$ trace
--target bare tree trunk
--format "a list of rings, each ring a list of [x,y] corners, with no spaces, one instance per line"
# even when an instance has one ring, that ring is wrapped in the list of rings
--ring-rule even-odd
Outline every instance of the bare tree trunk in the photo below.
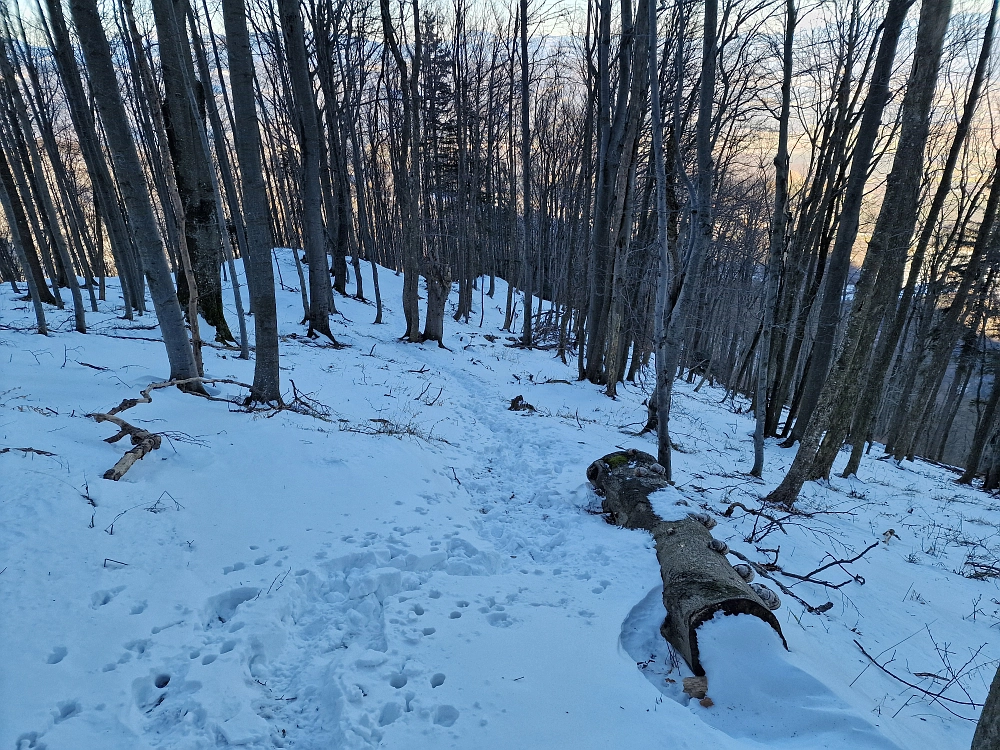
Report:
[[[805,391],[796,426],[809,424],[813,407],[818,401],[833,353],[834,335],[840,313],[843,288],[850,265],[850,253],[858,233],[861,204],[883,112],[889,97],[889,85],[896,48],[910,0],[890,0],[875,67],[866,100],[850,175],[820,311],[819,328],[813,348],[809,382],[804,385]],[[810,478],[815,456],[828,414],[822,414],[817,423],[805,434],[791,466],[779,486],[767,496],[770,501],[792,505],[805,481]],[[827,408],[833,405],[829,397],[823,405]]]
[[[121,193],[125,202],[137,246],[142,258],[144,270],[170,363],[170,379],[188,379],[199,376],[192,350],[184,328],[183,316],[170,275],[169,268],[135,145],[128,127],[128,120],[121,97],[110,50],[95,0],[71,0],[70,8],[80,39],[92,86],[92,90],[105,130]]]
[[[278,330],[271,249],[273,244],[268,218],[269,214],[262,170],[259,126],[254,101],[253,78],[253,61],[247,24],[244,0],[223,0],[223,19],[225,27],[234,116],[240,124],[235,143],[240,169],[248,254],[245,260],[249,291],[254,312],[255,342],[255,361],[253,398],[260,402],[274,402],[280,400],[280,379]]]
[[[297,0],[278,0],[278,8],[286,50],[294,110],[293,115],[300,145],[303,243],[309,265],[309,287],[310,293],[309,336],[324,335],[336,343],[329,324],[332,296],[331,284],[324,235],[322,212],[322,197],[320,181],[320,135],[314,91],[309,76],[308,60],[305,46],[302,21]]]
[[[11,237],[12,242],[24,276],[35,315],[37,332],[42,335],[48,335],[47,325],[37,282],[29,263],[23,244],[20,224],[17,220],[5,181],[0,180],[0,206],[3,210]]]
[[[657,428],[657,457],[661,464],[668,467],[670,456],[670,441],[668,429],[669,405],[673,372],[666,369],[667,356],[666,345],[667,301],[671,277],[676,274],[679,264],[676,246],[668,245],[668,233],[667,178],[663,142],[663,120],[661,108],[657,47],[658,31],[655,3],[648,3],[649,29],[647,50],[650,97],[650,112],[654,166],[656,185],[656,238],[658,253],[658,270],[655,303],[654,337],[655,359],[655,389]]]
[[[403,310],[406,328],[402,338],[414,344],[423,340],[420,332],[418,292],[419,280],[419,261],[423,252],[422,231],[422,217],[419,207],[420,177],[419,128],[419,74],[421,59],[419,28],[419,7],[417,1],[412,2],[416,35],[414,52],[409,67],[403,57],[392,23],[389,0],[379,0],[384,40],[395,62],[399,76],[402,105],[402,127],[397,165],[394,175],[396,182],[396,200],[402,219]]]
[[[55,305],[56,300],[48,286],[40,262],[38,253],[33,242],[31,228],[19,196],[11,168],[4,150],[0,148],[0,179],[7,197],[7,220],[13,236],[15,223],[17,233],[21,240],[20,251],[25,257],[21,259],[24,273],[31,276],[36,296],[40,302]]]
[[[852,161],[849,182],[844,194],[836,237],[826,272],[817,331],[812,350],[812,363],[804,387],[802,399],[791,440],[802,439],[827,377],[834,354],[836,329],[841,318],[843,293],[850,269],[850,255],[859,230],[861,206],[884,110],[889,98],[889,88],[893,62],[903,21],[912,0],[891,0],[887,11],[875,67],[864,105]]]
[[[534,253],[531,244],[533,240],[531,229],[532,222],[531,169],[531,134],[529,118],[530,102],[528,44],[528,0],[520,0],[519,8],[520,16],[521,93],[521,163],[522,199],[523,203],[521,240],[523,257],[523,293],[525,308],[525,313],[521,341],[522,346],[530,347],[532,343],[532,303],[534,275]]]
[[[882,332],[872,364],[871,372],[856,408],[855,424],[851,429],[857,440],[843,476],[855,475],[860,465],[861,444],[871,431],[878,402],[888,377],[890,364],[908,318],[924,258],[951,187],[954,172],[977,107],[991,53],[999,1],[994,0],[977,64],[961,118],[957,126],[941,176],[914,252],[901,299],[896,303],[894,314]]]
[[[716,75],[717,49],[718,0],[706,0],[704,10],[702,64],[698,118],[696,126],[697,172],[692,211],[690,249],[673,282],[675,291],[673,305],[664,324],[663,367],[666,377],[658,397],[659,429],[666,430],[674,374],[677,370],[684,341],[687,317],[699,291],[701,267],[711,243],[713,229],[712,208],[714,169],[711,133]],[[669,480],[672,474],[669,450],[670,445],[668,439],[659,445],[667,450],[666,455],[659,457]]]
[[[998,669],[992,683],[978,722],[972,743],[971,750],[994,750],[1000,746],[1000,669]]]
[[[168,143],[178,192],[183,206],[187,247],[198,289],[199,309],[207,322],[215,328],[217,341],[223,342],[235,341],[223,313],[220,270],[222,261],[222,228],[218,223],[210,173],[213,168],[211,156],[205,149],[204,126],[196,101],[204,97],[203,82],[196,82],[185,25],[187,0],[153,0],[152,7],[156,25],[165,94],[163,112]],[[187,297],[186,283],[179,283],[179,291],[182,301]]]
[[[780,272],[781,256],[784,249],[788,214],[788,191],[789,169],[788,139],[790,108],[793,46],[796,21],[796,11],[794,0],[786,0],[786,15],[783,54],[783,67],[778,147],[774,162],[776,170],[775,177],[775,199],[765,277],[765,286],[762,303],[763,317],[760,336],[755,399],[754,463],[749,474],[756,477],[761,477],[764,463],[764,444],[771,340]]]

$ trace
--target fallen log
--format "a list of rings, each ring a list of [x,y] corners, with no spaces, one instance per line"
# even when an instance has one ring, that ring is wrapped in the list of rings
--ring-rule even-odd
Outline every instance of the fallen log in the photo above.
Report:
[[[648,531],[654,538],[663,584],[663,600],[667,615],[661,627],[661,634],[685,660],[696,676],[704,676],[705,672],[699,660],[697,628],[719,612],[727,615],[746,614],[758,617],[772,627],[787,648],[778,620],[763,599],[733,567],[726,558],[727,546],[720,540],[714,539],[709,529],[716,524],[711,517],[685,505],[675,506],[677,512],[664,519],[654,511],[649,495],[670,486],[654,457],[641,451],[629,450],[609,454],[591,464],[587,471],[587,477],[602,497],[602,507],[610,522],[623,527]],[[778,605],[777,596],[762,586],[761,592],[775,609]]]
[[[114,443],[126,436],[130,437],[131,442],[134,447],[125,453],[116,463],[113,467],[104,473],[103,478],[108,480],[117,481],[123,476],[133,464],[152,451],[160,448],[162,439],[160,435],[134,426],[113,414],[97,413],[87,415],[99,423],[109,422],[118,426],[119,430],[117,434],[105,439],[105,442]]]

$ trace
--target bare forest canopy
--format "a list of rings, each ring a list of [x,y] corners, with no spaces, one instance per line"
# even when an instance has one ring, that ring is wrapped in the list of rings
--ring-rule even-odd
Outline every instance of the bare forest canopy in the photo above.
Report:
[[[469,322],[493,294],[497,276],[510,281],[504,327],[521,346],[549,348],[613,398],[621,381],[652,381],[648,429],[658,431],[658,459],[670,477],[669,396],[675,377],[715,381],[754,400],[759,475],[765,437],[798,447],[789,474],[769,499],[791,505],[805,481],[828,477],[841,447],[853,447],[845,475],[855,471],[864,447],[878,440],[898,459],[919,456],[965,466],[961,481],[1000,486],[1000,388],[994,388],[1000,256],[996,1],[953,5],[951,0],[666,0],[590,0],[586,3],[398,0],[106,0],[2,0],[0,56],[0,276],[34,305],[39,333],[47,332],[46,309],[72,305],[76,330],[83,334],[111,275],[120,278],[121,299],[110,300],[126,319],[154,314],[169,357],[171,378],[200,390],[202,345],[232,346],[257,360],[251,399],[270,404],[281,400],[275,283],[301,294],[305,333],[337,348],[329,323],[341,295],[371,298],[382,321],[378,266],[403,274],[404,341],[448,343],[446,315]],[[274,278],[273,248],[293,248],[298,278]],[[239,279],[240,259],[247,284],[236,284],[237,316],[222,309],[222,285]]]

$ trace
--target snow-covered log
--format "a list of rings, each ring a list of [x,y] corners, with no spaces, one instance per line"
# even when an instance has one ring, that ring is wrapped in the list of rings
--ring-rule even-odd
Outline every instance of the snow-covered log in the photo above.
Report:
[[[654,510],[649,496],[670,486],[654,457],[641,451],[629,450],[609,454],[591,464],[587,471],[587,477],[602,497],[602,507],[611,522],[626,528],[647,530],[654,537],[663,583],[663,600],[667,614],[660,633],[681,654],[696,675],[705,675],[699,660],[697,628],[717,613],[753,615],[769,623],[787,648],[779,623],[769,607],[732,566],[726,557],[727,548],[724,542],[714,539],[709,529],[716,524],[711,517],[683,504],[675,505],[668,499],[670,511],[666,520]],[[770,601],[772,607],[777,607],[777,597]]]

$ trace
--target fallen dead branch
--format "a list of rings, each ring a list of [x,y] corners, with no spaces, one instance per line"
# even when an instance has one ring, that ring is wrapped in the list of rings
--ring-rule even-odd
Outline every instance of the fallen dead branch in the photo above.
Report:
[[[93,413],[86,415],[99,423],[108,422],[117,426],[120,432],[104,441],[112,444],[128,436],[134,446],[114,465],[102,477],[117,482],[136,462],[161,446],[163,437],[170,438],[184,433],[156,433],[134,426],[117,415],[140,404],[151,403],[153,391],[175,386],[186,392],[210,400],[233,404],[247,411],[254,411],[251,395],[242,399],[220,398],[207,393],[202,386],[210,384],[226,384],[238,386],[253,393],[253,387],[249,384],[226,378],[213,378],[196,377],[155,382],[142,389],[139,397],[123,399],[118,405],[105,413]],[[292,381],[293,399],[288,404],[283,401],[260,406],[272,412],[269,417],[281,411],[292,411],[330,422],[329,409],[308,396],[298,391]]]
[[[967,717],[955,712],[948,704],[956,706],[964,706],[972,708],[982,708],[983,704],[975,702],[971,698],[967,701],[957,700],[943,695],[944,690],[956,683],[965,670],[975,659],[983,648],[983,645],[977,649],[963,667],[951,678],[947,680],[945,685],[939,690],[934,691],[928,690],[905,679],[892,671],[884,664],[868,653],[858,640],[854,639],[855,643],[866,658],[875,666],[885,674],[909,688],[929,698],[932,703],[938,703],[943,708],[956,717],[971,721],[976,721],[976,717]],[[926,677],[941,680],[940,676],[927,674]],[[925,673],[920,673],[921,677]]]
[[[119,432],[110,438],[106,438],[104,442],[113,443],[128,435],[134,447],[125,453],[112,468],[104,473],[103,478],[108,480],[117,481],[139,460],[149,453],[159,448],[162,442],[160,435],[137,427],[112,414],[94,413],[87,415],[99,423],[104,422],[109,422],[119,427]]]
[[[751,560],[736,550],[729,549],[728,553],[736,557],[751,566],[757,574],[773,582],[783,593],[796,601],[805,608],[809,613],[820,614],[829,610],[833,607],[833,603],[829,601],[821,605],[815,606],[811,605],[773,576],[768,568],[761,564]]]
[[[769,522],[763,529],[758,529],[756,520],[751,533],[744,539],[749,543],[753,543],[761,541],[767,536],[776,528],[787,535],[783,522],[788,520],[789,516],[779,519],[760,510],[751,509],[739,501],[729,503],[730,504],[722,516],[728,518],[732,516],[735,509],[739,508],[749,515],[753,515],[758,519],[762,518]]]
[[[779,572],[786,576],[800,581],[812,583],[829,588],[838,589],[854,581],[864,586],[865,578],[859,574],[853,574],[842,566],[855,562],[860,559],[870,551],[878,546],[878,541],[870,545],[860,553],[852,558],[842,559],[837,559],[804,575],[793,574],[779,568]],[[844,572],[852,578],[839,584],[834,584],[812,577],[834,566],[838,566]]]
[[[57,454],[46,451],[29,447],[15,448],[8,447],[0,449],[0,454],[7,453],[13,451],[18,451],[27,454],[33,454],[51,457],[55,456]]]

